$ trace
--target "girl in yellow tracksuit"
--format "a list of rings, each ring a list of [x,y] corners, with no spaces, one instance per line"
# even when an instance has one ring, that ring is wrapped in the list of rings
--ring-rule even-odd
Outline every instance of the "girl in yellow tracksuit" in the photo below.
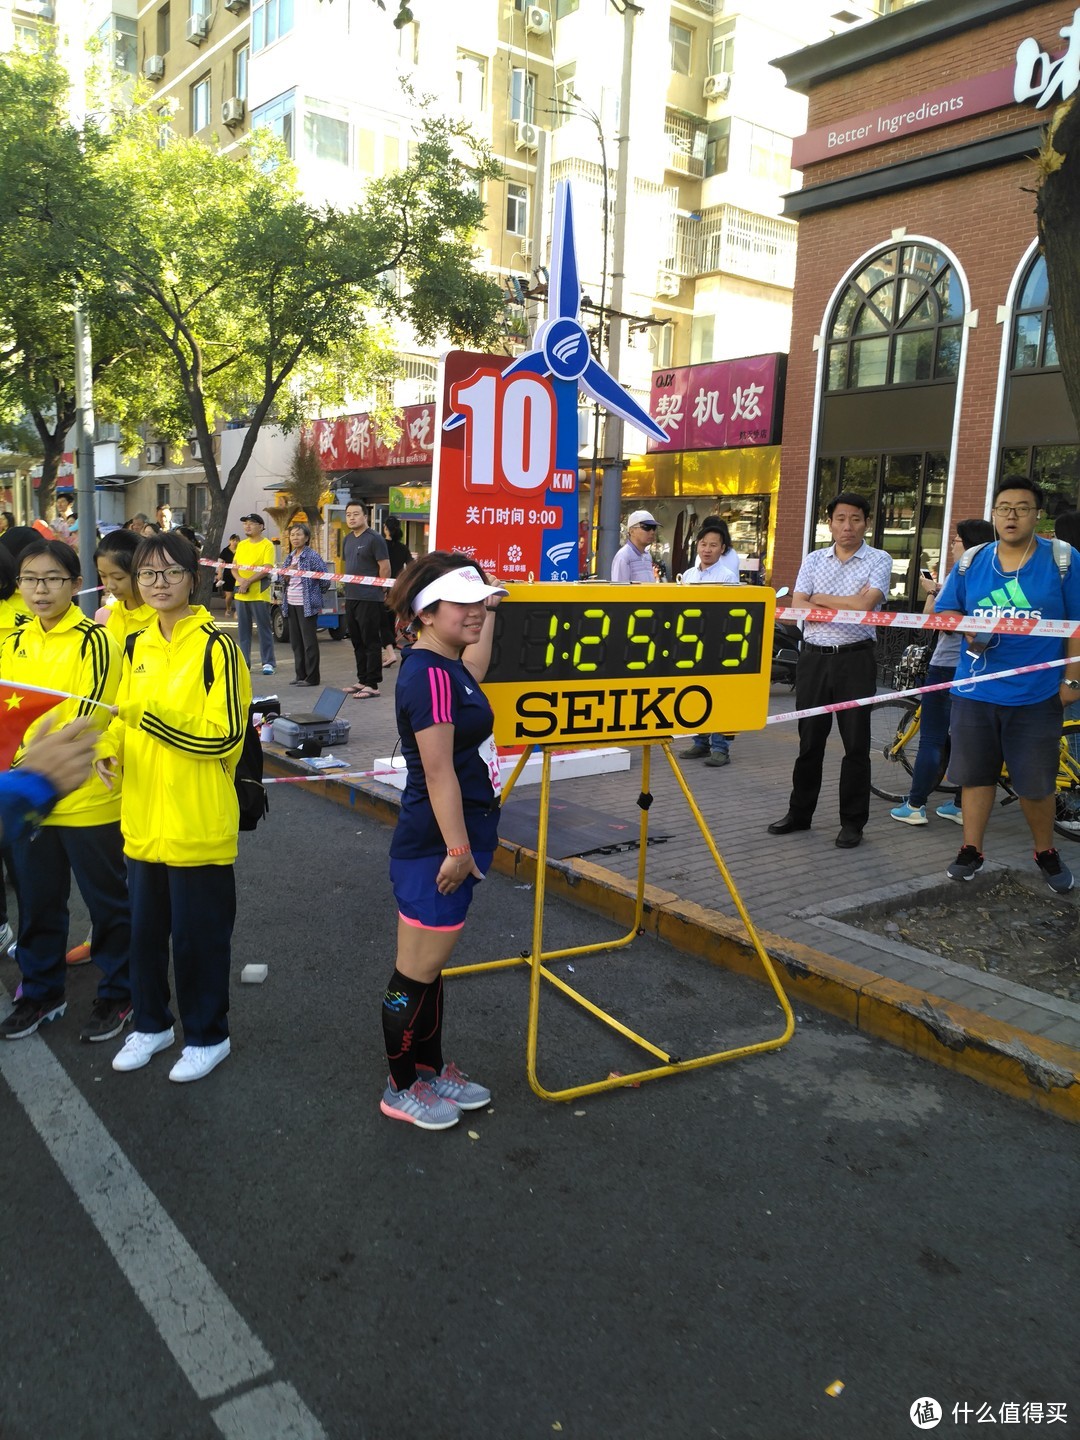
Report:
[[[100,1042],[118,1034],[131,1017],[128,970],[129,912],[119,821],[121,797],[96,774],[58,803],[39,830],[15,840],[12,846],[20,905],[17,957],[23,980],[14,1010],[0,1024],[0,1036],[19,1040],[64,1013],[69,889],[73,873],[92,917],[94,960],[103,973],[90,1019],[81,1032],[81,1039]],[[32,618],[0,642],[0,679],[69,692],[83,699],[62,701],[49,712],[55,726],[83,714],[104,730],[120,679],[120,650],[104,629],[83,615],[71,598],[81,581],[78,553],[63,541],[39,541],[28,545],[19,558],[19,588],[22,601]],[[115,748],[103,734],[98,754],[114,753]],[[0,695],[14,698],[17,692],[5,688]],[[30,725],[25,739],[32,737],[39,725]]]
[[[141,595],[155,613],[154,623],[128,640],[113,727],[123,775],[121,820],[132,904],[134,1030],[112,1063],[120,1071],[139,1069],[175,1041],[168,975],[171,937],[176,1000],[186,1044],[169,1077],[176,1082],[201,1079],[230,1053],[228,1019],[231,936],[235,918],[234,862],[237,854],[239,815],[233,776],[243,742],[251,699],[251,680],[234,641],[215,628],[208,610],[191,602],[198,580],[198,557],[189,542],[176,532],[162,532],[140,542],[132,567]]]
[[[105,627],[123,650],[128,635],[145,629],[156,620],[156,612],[142,600],[132,576],[133,558],[141,538],[128,530],[116,530],[103,537],[94,555],[100,581],[110,602],[96,617]]]

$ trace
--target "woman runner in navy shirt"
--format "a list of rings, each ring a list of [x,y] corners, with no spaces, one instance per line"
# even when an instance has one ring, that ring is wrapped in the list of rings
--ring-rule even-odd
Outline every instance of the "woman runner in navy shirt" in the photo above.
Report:
[[[474,888],[489,868],[497,842],[499,774],[491,708],[480,687],[489,664],[494,610],[507,590],[487,584],[482,571],[465,556],[437,551],[411,563],[396,579],[387,604],[418,635],[414,646],[405,654],[396,690],[396,717],[408,774],[399,819],[390,847],[390,876],[399,911],[396,966],[384,995],[382,1012],[389,1076],[380,1106],[385,1115],[427,1129],[446,1129],[457,1123],[461,1111],[482,1108],[490,1101],[490,1091],[470,1080],[442,1055],[442,973],[462,930]]]

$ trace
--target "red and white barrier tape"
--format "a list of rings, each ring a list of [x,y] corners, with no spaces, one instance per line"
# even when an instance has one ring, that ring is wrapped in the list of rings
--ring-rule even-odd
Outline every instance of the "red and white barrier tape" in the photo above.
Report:
[[[901,690],[770,716],[766,720],[766,725],[799,720],[856,708],[870,707],[893,700],[918,696],[927,693],[955,688],[958,682],[954,679],[927,686]],[[1071,663],[1071,657],[1064,657],[1056,660],[989,673],[966,679],[959,684],[964,688],[981,684],[992,680],[1021,675],[1064,666]]]
[[[1025,636],[1030,635],[1069,638],[1080,633],[1080,621],[1002,617],[996,620],[966,616],[959,619],[952,615],[894,612],[858,612],[816,608],[804,609],[777,607],[776,620],[793,621],[800,620],[824,624],[845,624],[930,630],[967,633],[994,633]]]
[[[268,575],[271,579],[297,577],[349,584],[359,584],[389,589],[394,583],[394,579],[358,575],[340,574],[328,571],[308,571],[276,565],[270,566],[245,566],[241,567],[245,576]],[[199,564],[208,568],[219,569],[229,568],[223,562],[207,559],[200,559]]]

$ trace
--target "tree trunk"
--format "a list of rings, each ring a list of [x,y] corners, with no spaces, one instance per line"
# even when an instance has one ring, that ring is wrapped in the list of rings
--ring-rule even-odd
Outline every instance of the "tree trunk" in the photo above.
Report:
[[[1048,135],[1043,155],[1043,177],[1036,204],[1039,236],[1045,257],[1059,361],[1073,417],[1080,431],[1080,106],[1073,101],[1059,111],[1056,125]],[[1059,158],[1061,162],[1057,169],[1048,169],[1046,162]]]

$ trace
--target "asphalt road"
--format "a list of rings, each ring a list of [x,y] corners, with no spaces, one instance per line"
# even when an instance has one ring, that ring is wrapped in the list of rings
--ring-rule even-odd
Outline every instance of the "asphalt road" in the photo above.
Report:
[[[494,1090],[494,1104],[445,1134],[425,1134],[381,1118],[379,1000],[392,963],[393,907],[386,876],[387,829],[282,785],[267,824],[242,840],[231,1058],[203,1083],[171,1086],[166,1055],[128,1076],[110,1070],[115,1045],[80,1046],[76,1030],[94,989],[90,967],[71,974],[69,1014],[38,1039],[7,1044],[0,1056],[1,1440],[232,1440],[413,1440],[536,1440],[558,1434],[583,1440],[819,1440],[886,1440],[918,1433],[908,1415],[917,1397],[934,1396],[946,1410],[939,1434],[959,1434],[951,1406],[1018,1403],[1067,1404],[1063,1437],[1080,1430],[1076,1288],[1080,1270],[1076,1131],[805,1010],[791,1045],[775,1053],[565,1105],[537,1100],[524,1080],[525,971],[447,982],[447,1053]],[[577,962],[573,979],[657,1042],[687,1054],[776,1034],[779,1014],[768,991],[643,938],[628,953]],[[552,1087],[635,1067],[636,1052],[549,992],[541,1021],[540,1076]],[[493,875],[478,892],[460,958],[499,958],[527,945],[533,894]],[[603,938],[604,922],[552,903],[545,937],[552,946]],[[269,963],[264,986],[238,984],[244,962]],[[1,962],[0,983],[14,990],[14,966]]]

